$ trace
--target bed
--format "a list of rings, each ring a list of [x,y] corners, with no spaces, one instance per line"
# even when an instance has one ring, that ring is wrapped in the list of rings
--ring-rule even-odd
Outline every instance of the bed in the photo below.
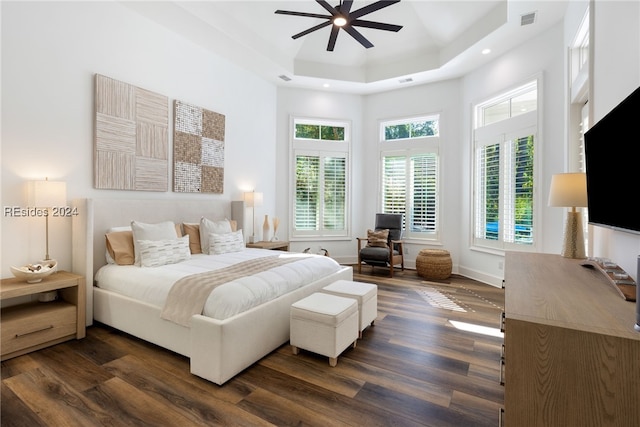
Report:
[[[244,222],[244,207],[242,202],[199,200],[195,201],[88,199],[77,199],[72,202],[79,215],[74,216],[72,226],[73,272],[87,276],[87,326],[96,320],[190,358],[190,373],[221,385],[289,340],[289,310],[292,303],[339,279],[352,280],[352,268],[341,266],[326,257],[312,256],[310,262],[317,262],[320,257],[320,271],[312,274],[311,279],[295,279],[287,289],[262,298],[258,303],[243,303],[237,312],[212,307],[210,301],[205,302],[202,314],[189,315],[187,323],[168,319],[163,312],[164,306],[161,302],[168,297],[170,286],[169,282],[198,271],[210,269],[204,265],[212,264],[220,268],[231,267],[235,262],[252,263],[256,260],[279,259],[304,255],[248,248],[236,253],[217,255],[199,254],[177,264],[148,269],[154,272],[162,290],[159,295],[149,291],[123,292],[127,288],[126,279],[142,282],[140,267],[107,265],[106,257],[105,234],[110,228],[129,224],[132,219],[152,223],[170,220],[177,224],[197,222],[200,217],[217,219],[226,218],[234,219],[242,230]],[[263,276],[273,277],[280,275],[295,277],[306,269],[306,259],[281,260],[284,264],[256,273],[254,278],[234,278],[234,282],[258,281]],[[108,276],[116,277],[109,286],[94,286],[95,278],[105,282]],[[230,283],[224,283],[211,292],[219,292]],[[217,302],[225,298],[209,298]],[[276,268],[286,272],[278,274]],[[154,287],[150,282],[144,285]]]

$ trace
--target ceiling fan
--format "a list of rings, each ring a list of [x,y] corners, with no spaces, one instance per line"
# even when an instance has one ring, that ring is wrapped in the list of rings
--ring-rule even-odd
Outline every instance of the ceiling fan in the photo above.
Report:
[[[324,0],[317,0],[315,1],[330,13],[330,15],[282,10],[276,10],[275,14],[289,15],[307,17],[327,19],[327,21],[296,34],[291,37],[296,39],[327,26],[332,25],[332,27],[327,47],[327,51],[333,51],[335,46],[339,30],[343,29],[366,48],[370,48],[374,45],[368,40],[358,31],[354,27],[363,27],[381,30],[397,32],[402,28],[402,26],[359,19],[360,17],[400,2],[400,0],[382,1],[378,1],[363,7],[355,11],[351,11],[353,0],[340,1],[339,5],[334,7]]]

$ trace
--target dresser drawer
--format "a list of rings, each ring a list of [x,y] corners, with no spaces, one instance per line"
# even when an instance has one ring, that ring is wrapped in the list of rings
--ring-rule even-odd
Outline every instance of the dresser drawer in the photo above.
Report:
[[[67,337],[74,337],[77,331],[77,306],[61,301],[54,302],[25,304],[18,306],[2,309],[1,336],[1,351],[3,356]]]

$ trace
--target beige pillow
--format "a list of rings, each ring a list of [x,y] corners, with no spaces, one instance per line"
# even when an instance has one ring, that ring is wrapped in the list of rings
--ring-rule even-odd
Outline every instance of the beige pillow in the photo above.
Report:
[[[184,223],[182,224],[185,235],[189,235],[189,245],[191,254],[198,254],[202,253],[199,228],[199,224]]]
[[[369,229],[367,232],[368,243],[367,246],[374,247],[379,247],[388,248],[387,242],[388,240],[389,230],[387,229],[380,230],[374,231]]]
[[[121,231],[111,232],[106,234],[106,247],[109,254],[116,264],[121,265],[130,265],[134,264],[135,258],[135,253],[133,239],[133,232],[129,230],[127,231]]]

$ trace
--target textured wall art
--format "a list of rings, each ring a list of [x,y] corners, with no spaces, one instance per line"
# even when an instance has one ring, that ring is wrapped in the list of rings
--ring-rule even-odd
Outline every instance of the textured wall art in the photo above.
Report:
[[[95,189],[106,189],[152,191],[168,191],[168,139],[169,105],[167,97],[100,75],[96,75],[96,103],[94,161],[94,171]]]
[[[174,104],[175,108],[174,115],[175,124],[174,129],[174,192],[223,193],[224,185],[224,156],[225,116],[208,110],[176,100]]]

